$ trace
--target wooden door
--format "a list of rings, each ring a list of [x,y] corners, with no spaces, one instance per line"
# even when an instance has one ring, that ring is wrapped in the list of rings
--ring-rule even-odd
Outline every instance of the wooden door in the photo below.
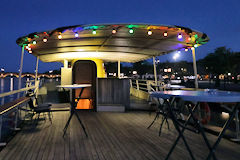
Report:
[[[73,84],[91,84],[92,86],[93,87],[88,87],[84,89],[80,100],[79,100],[77,105],[77,109],[96,109],[96,86],[97,70],[96,65],[93,61],[87,60],[79,60],[74,63],[73,68],[72,77],[73,75]],[[78,98],[80,93],[81,89],[75,89],[77,90],[73,91],[73,97]]]

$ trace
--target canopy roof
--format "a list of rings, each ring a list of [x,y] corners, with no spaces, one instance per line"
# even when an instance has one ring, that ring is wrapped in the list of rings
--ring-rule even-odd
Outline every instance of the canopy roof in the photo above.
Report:
[[[140,61],[154,56],[158,56],[178,50],[183,50],[187,48],[196,47],[206,43],[209,39],[206,34],[188,28],[177,26],[142,24],[101,24],[99,25],[81,25],[64,27],[44,32],[36,32],[17,39],[17,44],[25,47],[25,49],[35,56],[39,56],[40,60],[47,62],[63,61],[64,59],[69,60],[77,59],[94,58],[101,59],[105,61],[110,61],[135,62]]]

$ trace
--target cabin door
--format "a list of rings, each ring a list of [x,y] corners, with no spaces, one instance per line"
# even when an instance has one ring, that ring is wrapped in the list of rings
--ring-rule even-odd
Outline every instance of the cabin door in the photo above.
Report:
[[[93,86],[85,88],[82,93],[81,99],[78,101],[77,106],[76,109],[96,109],[96,86],[97,70],[96,65],[93,61],[87,60],[79,60],[74,63],[73,68],[72,77],[73,75],[72,81],[73,79],[73,84],[90,84]],[[81,89],[75,89],[75,91],[73,91],[73,97],[76,102],[77,102],[77,100],[74,98],[78,98],[80,93]]]

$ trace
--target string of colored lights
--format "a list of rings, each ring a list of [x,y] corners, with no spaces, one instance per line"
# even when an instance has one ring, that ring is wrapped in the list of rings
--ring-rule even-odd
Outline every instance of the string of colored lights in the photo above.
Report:
[[[195,48],[201,45],[202,44],[207,43],[203,41],[202,42],[197,33],[193,32],[187,34],[179,28],[174,28],[175,30],[173,31],[177,31],[177,38],[179,41],[183,41],[184,39],[190,45],[183,50],[188,51],[189,48],[195,47]],[[41,37],[43,37],[42,40],[45,44],[48,40],[47,36],[48,37],[49,37],[53,35],[55,31],[52,31],[52,33],[42,32],[44,33],[37,33],[32,36],[22,38],[22,45],[24,45],[26,50],[28,50],[29,54],[33,52],[30,44],[36,45],[37,43],[37,39]],[[76,39],[77,38],[79,37],[79,32],[86,30],[92,30],[92,34],[95,35],[97,34],[97,30],[99,29],[103,29],[104,27],[104,25],[100,25],[102,26],[89,26],[72,28],[74,35]],[[173,30],[173,28],[164,26],[148,26],[147,29],[147,35],[152,36],[156,29],[157,30],[165,30],[162,35],[164,36],[162,37],[168,37],[168,31],[166,30]],[[135,34],[135,30],[133,29],[138,28],[145,27],[147,26],[141,25],[128,25],[125,27],[129,28],[129,31],[127,31],[131,34]],[[63,34],[66,30],[71,29],[71,28],[65,28],[65,30],[61,31],[55,30],[58,32],[57,36],[59,40],[63,39]],[[116,34],[117,32],[117,27],[113,27],[111,32],[113,33],[111,34]],[[185,39],[182,38],[186,37],[185,38]],[[184,32],[184,37],[183,35]]]

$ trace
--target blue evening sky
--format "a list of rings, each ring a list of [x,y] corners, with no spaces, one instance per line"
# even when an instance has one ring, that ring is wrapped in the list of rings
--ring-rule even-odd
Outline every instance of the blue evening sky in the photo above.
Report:
[[[18,37],[26,35],[30,33],[53,29],[64,26],[83,24],[114,23],[148,23],[157,24],[176,25],[188,27],[206,33],[210,38],[210,42],[196,49],[197,59],[201,59],[209,53],[213,52],[216,47],[225,46],[235,51],[240,51],[240,0],[201,0],[197,1],[189,0],[123,0],[116,1],[110,0],[93,0],[89,1],[77,0],[1,0],[0,7],[0,44],[1,48],[0,53],[0,67],[4,67],[6,72],[19,70],[21,48],[15,43]],[[35,67],[36,58],[26,53],[24,59],[24,63],[23,72],[33,72]],[[54,69],[59,69],[61,63],[40,63],[39,68],[40,72],[42,72]],[[191,53],[181,53],[181,57],[177,60],[184,60],[191,61]],[[172,60],[172,54],[159,57],[160,61]]]

